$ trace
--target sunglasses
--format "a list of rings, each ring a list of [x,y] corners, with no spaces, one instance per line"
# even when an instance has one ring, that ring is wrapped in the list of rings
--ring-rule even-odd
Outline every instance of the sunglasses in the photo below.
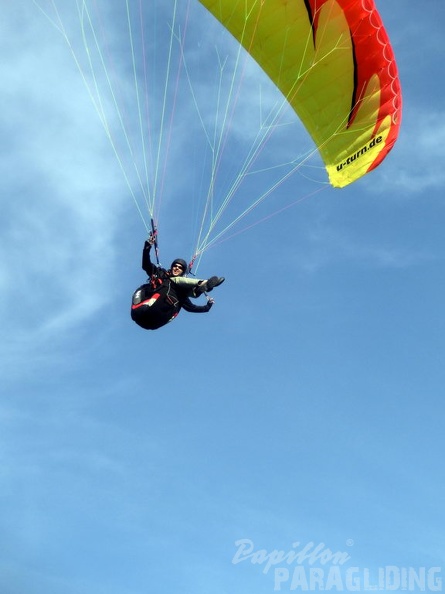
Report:
[[[172,269],[177,268],[181,270],[184,270],[183,266],[179,264],[174,264],[172,267]]]

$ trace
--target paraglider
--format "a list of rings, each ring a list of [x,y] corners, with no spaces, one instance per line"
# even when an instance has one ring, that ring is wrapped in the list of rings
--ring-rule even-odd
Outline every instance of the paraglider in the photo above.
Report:
[[[276,196],[276,189],[304,166],[307,159],[317,152],[323,161],[331,186],[341,188],[358,180],[381,164],[395,144],[401,124],[402,96],[394,53],[374,0],[189,0],[181,4],[174,0],[151,0],[145,3],[113,2],[109,23],[128,36],[119,45],[98,16],[100,2],[83,1],[79,13],[80,48],[70,39],[71,27],[64,28],[60,10],[68,5],[52,0],[53,16],[41,6],[46,0],[33,0],[64,36],[90,94],[147,231],[146,216],[158,223],[162,193],[169,193],[169,203],[174,192],[166,190],[167,166],[175,141],[174,126],[176,109],[184,97],[189,97],[198,123],[193,131],[188,116],[180,122],[188,131],[177,140],[181,163],[193,153],[188,143],[200,133],[203,139],[192,167],[182,167],[189,171],[201,166],[195,177],[201,181],[192,198],[180,199],[185,208],[193,203],[197,211],[194,220],[192,261],[199,262],[204,252],[227,236],[229,231],[266,198]],[[150,279],[133,294],[131,316],[141,327],[158,328],[175,318],[181,308],[191,311],[208,311],[213,304],[211,299],[202,307],[189,302],[199,293],[198,283],[184,277],[185,269],[162,268],[148,265]],[[256,62],[272,83],[279,99],[258,125],[259,130],[251,134],[252,144],[239,142],[235,134],[234,115],[241,96],[241,54],[251,63]],[[204,76],[199,77],[200,103],[190,74],[185,33],[202,20],[211,25],[212,15],[219,23],[225,52],[230,34],[234,39],[233,74],[224,79],[226,61],[218,48],[215,71],[220,73],[210,82],[209,54],[195,38],[190,60]],[[288,108],[294,120],[296,114],[313,142],[312,148],[293,159],[292,151],[298,143],[288,136],[279,149],[280,155],[292,153],[287,162],[272,161],[274,151],[263,150],[273,131],[281,126],[282,113]],[[255,192],[241,192],[241,185],[260,171],[272,172],[268,178],[254,187]],[[101,42],[109,50],[106,43],[119,49],[118,60],[111,60],[112,52],[101,49]],[[255,99],[248,95],[248,112],[256,109]],[[231,150],[241,145],[241,158],[231,156]],[[214,101],[214,120],[201,107],[210,108]],[[144,249],[148,258],[152,245],[149,240]],[[181,25],[178,15],[182,10],[185,21]],[[177,69],[172,66],[176,49]],[[201,149],[208,149],[208,157],[202,156]],[[213,43],[212,34],[205,40]]]
[[[196,305],[191,302],[190,297],[196,297],[209,292],[224,282],[224,277],[214,276],[206,280],[195,279],[184,276],[188,268],[187,263],[182,258],[175,259],[168,270],[153,264],[150,257],[151,248],[156,242],[156,235],[152,233],[149,238],[144,244],[142,259],[142,267],[148,276],[147,282],[140,286],[133,294],[131,309],[131,318],[142,328],[148,330],[155,330],[165,325],[175,319],[181,309],[194,313],[202,313],[209,312],[214,303],[213,299],[208,297],[205,305]]]

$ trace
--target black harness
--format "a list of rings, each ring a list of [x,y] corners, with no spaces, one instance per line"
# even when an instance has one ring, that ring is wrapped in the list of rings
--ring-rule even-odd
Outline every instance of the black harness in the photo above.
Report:
[[[172,321],[178,314],[180,309],[179,302],[175,293],[172,289],[171,283],[169,279],[162,280],[162,279],[155,277],[145,284],[141,286],[134,292],[132,297],[131,314],[132,320],[141,327],[145,329],[157,329]]]

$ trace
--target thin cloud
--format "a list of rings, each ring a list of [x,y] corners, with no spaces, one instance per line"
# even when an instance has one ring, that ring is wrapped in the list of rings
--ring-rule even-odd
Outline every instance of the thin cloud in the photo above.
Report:
[[[416,266],[420,266],[426,263],[437,261],[439,256],[426,249],[420,250],[412,250],[395,241],[393,245],[383,245],[381,240],[373,242],[362,236],[357,238],[343,228],[339,229],[334,221],[328,222],[327,218],[322,217],[316,226],[312,223],[306,235],[308,242],[303,253],[292,256],[294,263],[304,271],[313,274],[334,263],[354,262],[359,263],[361,267],[368,268],[404,269]]]
[[[33,20],[23,19],[23,34],[19,38],[11,34],[2,40],[7,49],[7,60],[2,61],[1,76],[8,91],[0,97],[0,107],[4,116],[2,127],[1,193],[6,197],[1,206],[1,244],[8,256],[0,262],[1,313],[3,317],[1,355],[3,365],[11,371],[30,350],[40,360],[59,348],[68,330],[90,319],[111,297],[98,289],[112,282],[116,244],[114,240],[122,210],[128,206],[128,197],[118,173],[113,155],[78,75],[72,65],[69,55],[63,52],[51,36],[44,33],[47,24],[34,16]],[[5,15],[13,20],[14,12]]]

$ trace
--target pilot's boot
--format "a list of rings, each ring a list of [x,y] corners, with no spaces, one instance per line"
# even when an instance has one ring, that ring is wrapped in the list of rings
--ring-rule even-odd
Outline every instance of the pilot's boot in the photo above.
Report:
[[[195,288],[193,292],[196,297],[204,293],[210,292],[214,288],[218,286],[224,282],[225,278],[223,277],[213,276],[207,280],[200,282]]]

